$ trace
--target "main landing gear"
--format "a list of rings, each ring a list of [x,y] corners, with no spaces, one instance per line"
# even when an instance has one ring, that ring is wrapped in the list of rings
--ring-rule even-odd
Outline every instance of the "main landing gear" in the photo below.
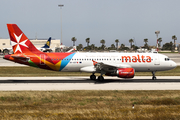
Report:
[[[90,77],[91,80],[96,80],[96,75],[95,77],[94,72]],[[105,78],[101,75],[99,76],[98,77],[98,81],[103,81],[104,79]]]
[[[156,80],[155,71],[153,71],[152,74],[153,75],[152,80]]]
[[[96,75],[95,77],[94,72],[90,77],[91,80],[96,80]]]
[[[101,75],[102,76],[98,76],[98,80],[100,81],[104,81],[104,77]]]

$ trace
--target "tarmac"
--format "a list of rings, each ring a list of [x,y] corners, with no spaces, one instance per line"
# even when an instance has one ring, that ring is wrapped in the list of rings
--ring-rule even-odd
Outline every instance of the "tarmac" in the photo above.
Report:
[[[122,79],[115,77],[111,77],[105,76],[105,81],[103,82],[94,81],[89,79],[89,77],[0,77],[0,91],[51,91],[58,90],[62,91],[67,90],[180,90],[180,76],[156,76],[158,80],[151,80],[152,76],[136,76],[132,79]],[[0,58],[0,66],[26,66],[20,64],[5,60],[1,57]],[[166,55],[180,66],[180,54],[168,54],[168,53],[164,55]]]

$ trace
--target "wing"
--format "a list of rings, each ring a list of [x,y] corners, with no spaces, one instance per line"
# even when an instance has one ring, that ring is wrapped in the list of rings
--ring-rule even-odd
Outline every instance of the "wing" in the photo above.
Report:
[[[115,64],[111,63],[110,65],[110,63],[102,62],[97,62],[93,60],[93,64],[97,72],[101,72],[102,71],[107,72],[111,72],[109,73],[114,72],[119,68],[131,68],[131,66],[127,64],[122,63],[124,64]]]

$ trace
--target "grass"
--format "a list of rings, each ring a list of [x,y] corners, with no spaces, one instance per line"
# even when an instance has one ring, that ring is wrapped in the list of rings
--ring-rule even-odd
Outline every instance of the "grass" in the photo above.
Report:
[[[179,91],[120,91],[114,90],[116,91],[42,91],[30,91],[0,92],[0,118],[8,120],[9,119],[28,119],[32,120],[36,119],[36,120],[40,119],[69,120],[79,120],[83,119],[88,120],[117,120],[121,119],[126,120],[136,119],[141,120],[162,119],[160,120],[169,119],[180,119],[180,96]],[[136,105],[134,109],[132,109],[132,104]]]
[[[90,120],[117,120],[121,119],[126,120],[136,119],[141,120],[147,120],[156,119],[160,120],[169,119],[180,119],[180,96],[179,91],[170,91],[166,90],[158,91],[120,91],[116,90],[110,91],[90,91],[85,91],[11,91],[13,92],[5,91],[0,91],[0,119],[5,120],[19,119],[38,120],[46,119],[47,120],[53,119],[54,120]],[[59,72],[51,71],[30,67],[0,67],[0,75],[1,77],[5,76],[9,77],[22,76],[26,77],[27,76],[89,76],[89,73],[71,72]],[[161,72],[157,72],[156,76],[157,75],[171,75],[180,76],[180,67],[175,68],[177,69]],[[135,75],[150,75],[152,73],[140,72]],[[132,109],[132,104],[136,105],[134,109]]]
[[[47,70],[31,67],[0,67],[0,77],[34,77],[32,76],[39,77],[37,76],[41,77],[48,76],[46,77],[51,76],[90,76],[91,74],[91,73],[75,72],[60,72]],[[156,76],[180,76],[180,66],[176,67],[175,69],[167,71],[158,72],[157,71]],[[136,72],[135,75],[138,76],[152,76],[152,73],[150,72]],[[97,73],[96,75],[98,75]]]
[[[171,51],[167,52],[162,51],[157,53],[163,53],[161,54],[166,53],[179,53],[177,52],[169,52]]]

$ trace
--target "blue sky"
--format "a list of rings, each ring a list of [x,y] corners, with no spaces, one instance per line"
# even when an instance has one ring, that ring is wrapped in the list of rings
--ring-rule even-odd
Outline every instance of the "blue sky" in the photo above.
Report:
[[[60,39],[61,35],[60,22],[60,9],[57,4],[64,4],[64,7],[62,9],[62,15],[63,43],[67,46],[72,46],[71,38],[76,36],[77,40],[76,45],[82,43],[85,47],[86,45],[85,39],[89,37],[90,39],[90,44],[95,44],[96,46],[100,46],[100,40],[104,39],[106,41],[105,45],[110,46],[111,44],[115,44],[115,39],[119,39],[120,44],[124,44],[129,46],[129,39],[135,39],[135,43],[137,46],[141,46],[144,44],[143,40],[148,37],[148,45],[156,45],[156,38],[155,31],[160,30],[160,34],[159,37],[162,37],[163,44],[172,41],[172,36],[175,35],[177,36],[177,43],[179,43],[180,31],[180,13],[179,15],[180,7],[180,0],[113,0],[0,0],[0,38],[9,38],[9,37],[6,25],[8,23],[14,23],[18,25],[28,38],[35,38],[37,33],[37,38],[46,38],[51,37],[56,39]]]

